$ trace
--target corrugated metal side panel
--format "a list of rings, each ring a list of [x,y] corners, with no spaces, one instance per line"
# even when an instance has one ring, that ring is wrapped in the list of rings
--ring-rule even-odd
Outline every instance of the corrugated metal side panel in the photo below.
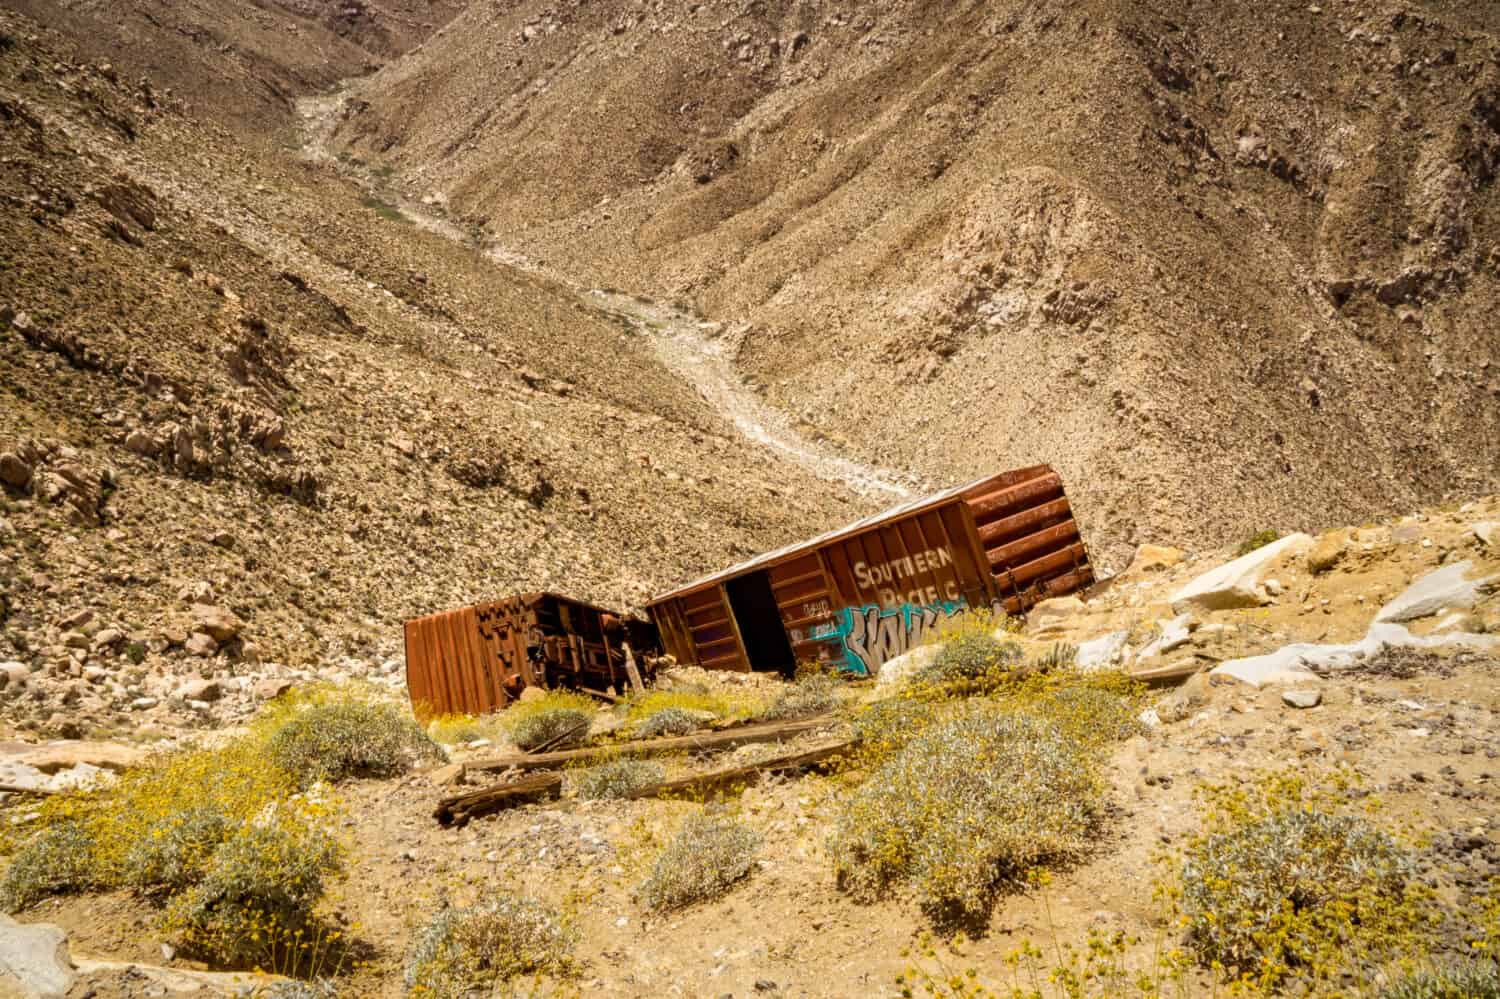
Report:
[[[1093,582],[1092,569],[1059,474],[1047,466],[1038,466],[976,485],[963,494],[1005,611],[1014,614],[1024,613],[1041,600],[1071,592]]]
[[[773,567],[767,574],[796,661],[825,661],[832,657],[825,636],[834,623],[834,606],[830,584],[820,552],[812,552]]]
[[[749,665],[722,587],[716,586],[683,597],[679,602],[694,652],[694,661],[705,668],[749,671]]]

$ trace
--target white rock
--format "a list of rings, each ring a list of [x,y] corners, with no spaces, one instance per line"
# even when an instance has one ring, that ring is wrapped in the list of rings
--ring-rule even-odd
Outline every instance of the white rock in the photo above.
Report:
[[[72,986],[75,977],[68,951],[67,933],[59,927],[45,923],[21,924],[7,916],[0,915],[0,995],[45,998],[62,997]]]
[[[148,696],[142,696],[131,701],[130,706],[132,710],[148,710],[157,706],[159,702],[157,698]]]
[[[1309,535],[1298,533],[1281,539],[1197,577],[1170,597],[1174,613],[1181,614],[1194,607],[1210,610],[1260,606],[1269,599],[1260,583],[1261,574],[1281,557],[1307,550],[1315,543]]]
[[[1465,560],[1443,567],[1424,576],[1383,607],[1376,617],[1379,622],[1404,622],[1430,616],[1444,610],[1469,609],[1477,603],[1482,591],[1500,582],[1500,576],[1481,580],[1468,578],[1473,569],[1473,562]]]
[[[1180,647],[1188,642],[1194,621],[1191,615],[1183,614],[1171,620],[1158,622],[1159,635],[1140,651],[1138,658],[1143,659],[1167,653]]]
[[[1500,649],[1500,637],[1458,632],[1427,636],[1415,636],[1403,625],[1375,622],[1361,642],[1342,645],[1293,644],[1266,654],[1227,661],[1211,669],[1211,674],[1228,676],[1255,687],[1271,684],[1300,684],[1316,677],[1314,670],[1333,671],[1351,666],[1366,656],[1378,653],[1384,646],[1432,649],[1450,646],[1466,647],[1480,650]]]
[[[1472,530],[1477,539],[1489,549],[1500,549],[1500,522],[1480,522],[1473,525]]]
[[[1283,702],[1289,706],[1300,709],[1308,709],[1320,705],[1322,696],[1321,692],[1315,689],[1299,689],[1285,691],[1282,695]]]
[[[1120,657],[1128,637],[1128,630],[1119,630],[1078,645],[1078,650],[1075,662],[1079,669],[1086,671],[1095,671],[1104,669],[1111,665]]]
[[[876,685],[877,691],[884,692],[894,690],[908,683],[915,674],[926,666],[931,664],[942,647],[938,642],[921,646],[886,662],[880,668]]]

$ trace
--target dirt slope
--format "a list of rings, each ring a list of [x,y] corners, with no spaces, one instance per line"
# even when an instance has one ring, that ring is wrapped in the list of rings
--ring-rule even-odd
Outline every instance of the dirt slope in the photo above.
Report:
[[[109,62],[122,74],[149,79],[152,85],[214,120],[231,122],[254,132],[284,132],[293,101],[305,91],[327,86],[344,77],[371,72],[385,60],[413,48],[465,6],[462,0],[254,0],[234,3],[184,3],[173,0],[6,0],[5,6],[28,15],[67,38],[88,58]]]
[[[875,503],[753,444],[663,364],[647,336],[564,288],[503,266],[461,244],[410,225],[327,167],[245,142],[155,102],[150,92],[34,35],[37,26],[0,11],[0,403],[0,662],[20,664],[3,697],[7,724],[48,730],[206,722],[242,711],[256,677],[285,675],[274,663],[335,673],[398,668],[402,619],[516,591],[555,589],[611,606],[637,606],[650,592],[847,519]],[[219,605],[244,623],[219,651],[191,647],[193,604]],[[175,693],[187,673],[223,679],[223,701],[191,711]]]
[[[1101,552],[1119,562],[1131,542],[1161,535],[1224,542],[1264,526],[1317,527],[1494,488],[1500,461],[1500,351],[1487,323],[1499,291],[1495,173],[1500,157],[1499,17],[1490,8],[1440,2],[1219,5],[1171,3],[699,3],[690,7],[532,2],[473,6],[425,45],[359,86],[340,137],[348,149],[395,167],[414,194],[443,200],[508,246],[566,272],[680,301],[729,326],[726,340],[768,396],[856,454],[948,478],[1044,459],[1062,467]]]

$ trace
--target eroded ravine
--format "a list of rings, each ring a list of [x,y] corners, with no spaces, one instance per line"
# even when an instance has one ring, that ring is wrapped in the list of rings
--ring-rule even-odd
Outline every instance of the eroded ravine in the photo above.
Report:
[[[911,495],[912,477],[853,460],[800,433],[789,415],[766,403],[742,377],[720,332],[723,327],[666,305],[616,291],[590,288],[493,241],[476,242],[472,234],[443,216],[436,208],[400,195],[381,184],[378,194],[416,227],[476,248],[496,264],[534,274],[572,291],[588,309],[625,323],[650,341],[661,364],[696,391],[703,400],[749,442],[772,451],[824,480],[841,483],[863,496],[899,500]],[[301,99],[297,109],[303,129],[303,156],[334,166],[360,185],[374,189],[374,178],[366,171],[338,158],[331,150],[331,140],[347,101],[346,91]]]

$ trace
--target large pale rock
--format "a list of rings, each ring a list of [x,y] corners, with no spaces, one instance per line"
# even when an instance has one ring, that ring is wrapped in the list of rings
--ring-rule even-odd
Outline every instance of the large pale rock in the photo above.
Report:
[[[217,641],[222,642],[235,638],[243,629],[244,623],[237,615],[225,608],[211,605],[195,604],[191,610],[195,630],[209,635]]]
[[[1470,578],[1474,565],[1468,560],[1442,567],[1419,579],[1381,609],[1375,620],[1383,622],[1405,622],[1430,616],[1444,610],[1462,610],[1472,608],[1485,590],[1500,582],[1500,576],[1483,579]]]
[[[933,661],[942,647],[940,643],[926,644],[888,661],[881,666],[877,678],[877,691],[884,692],[895,690],[910,682],[914,675]]]
[[[1164,654],[1179,648],[1188,642],[1195,622],[1191,614],[1183,614],[1170,620],[1158,622],[1158,635],[1140,651],[1138,658],[1145,659]]]
[[[1159,572],[1176,566],[1184,559],[1185,553],[1180,549],[1171,547],[1143,544],[1138,547],[1130,564],[1123,575],[1143,575],[1148,573]]]
[[[1500,550],[1500,522],[1480,522],[1473,525],[1472,530],[1477,539],[1488,549]]]
[[[1304,551],[1312,546],[1313,538],[1299,532],[1264,546],[1227,564],[1199,576],[1172,595],[1171,602],[1174,613],[1183,614],[1192,609],[1215,610],[1260,606],[1270,599],[1260,584],[1263,573],[1273,564],[1283,557]]]
[[[202,632],[197,632],[188,637],[184,645],[184,649],[188,654],[199,657],[208,657],[214,655],[218,649],[218,642],[209,634]]]
[[[0,915],[0,996],[15,995],[32,999],[58,999],[66,994],[74,982],[75,972],[68,953],[67,933],[58,926],[43,923],[21,924],[7,916]]]
[[[1310,572],[1320,574],[1330,570],[1343,558],[1349,543],[1348,531],[1331,531],[1319,536],[1315,544],[1307,555],[1307,565]]]
[[[1339,645],[1293,644],[1266,654],[1227,661],[1210,671],[1213,675],[1228,677],[1255,687],[1280,684],[1303,685],[1321,673],[1347,668],[1368,656],[1378,653],[1383,646],[1431,649],[1454,647],[1482,650],[1500,650],[1500,637],[1456,632],[1425,636],[1414,636],[1404,625],[1376,621],[1361,642]]]
[[[122,771],[141,764],[148,756],[147,751],[138,747],[116,743],[66,740],[37,746],[16,746],[17,752],[5,754],[21,764],[32,767],[46,774],[51,774],[83,764],[115,771]]]
[[[1084,671],[1096,671],[1106,669],[1116,661],[1122,654],[1127,641],[1129,632],[1125,630],[1119,630],[1079,644],[1075,662],[1078,668]]]
[[[1035,636],[1045,636],[1058,633],[1064,629],[1071,620],[1086,613],[1087,609],[1082,600],[1075,596],[1064,596],[1041,601],[1030,610],[1027,616],[1027,632]]]

